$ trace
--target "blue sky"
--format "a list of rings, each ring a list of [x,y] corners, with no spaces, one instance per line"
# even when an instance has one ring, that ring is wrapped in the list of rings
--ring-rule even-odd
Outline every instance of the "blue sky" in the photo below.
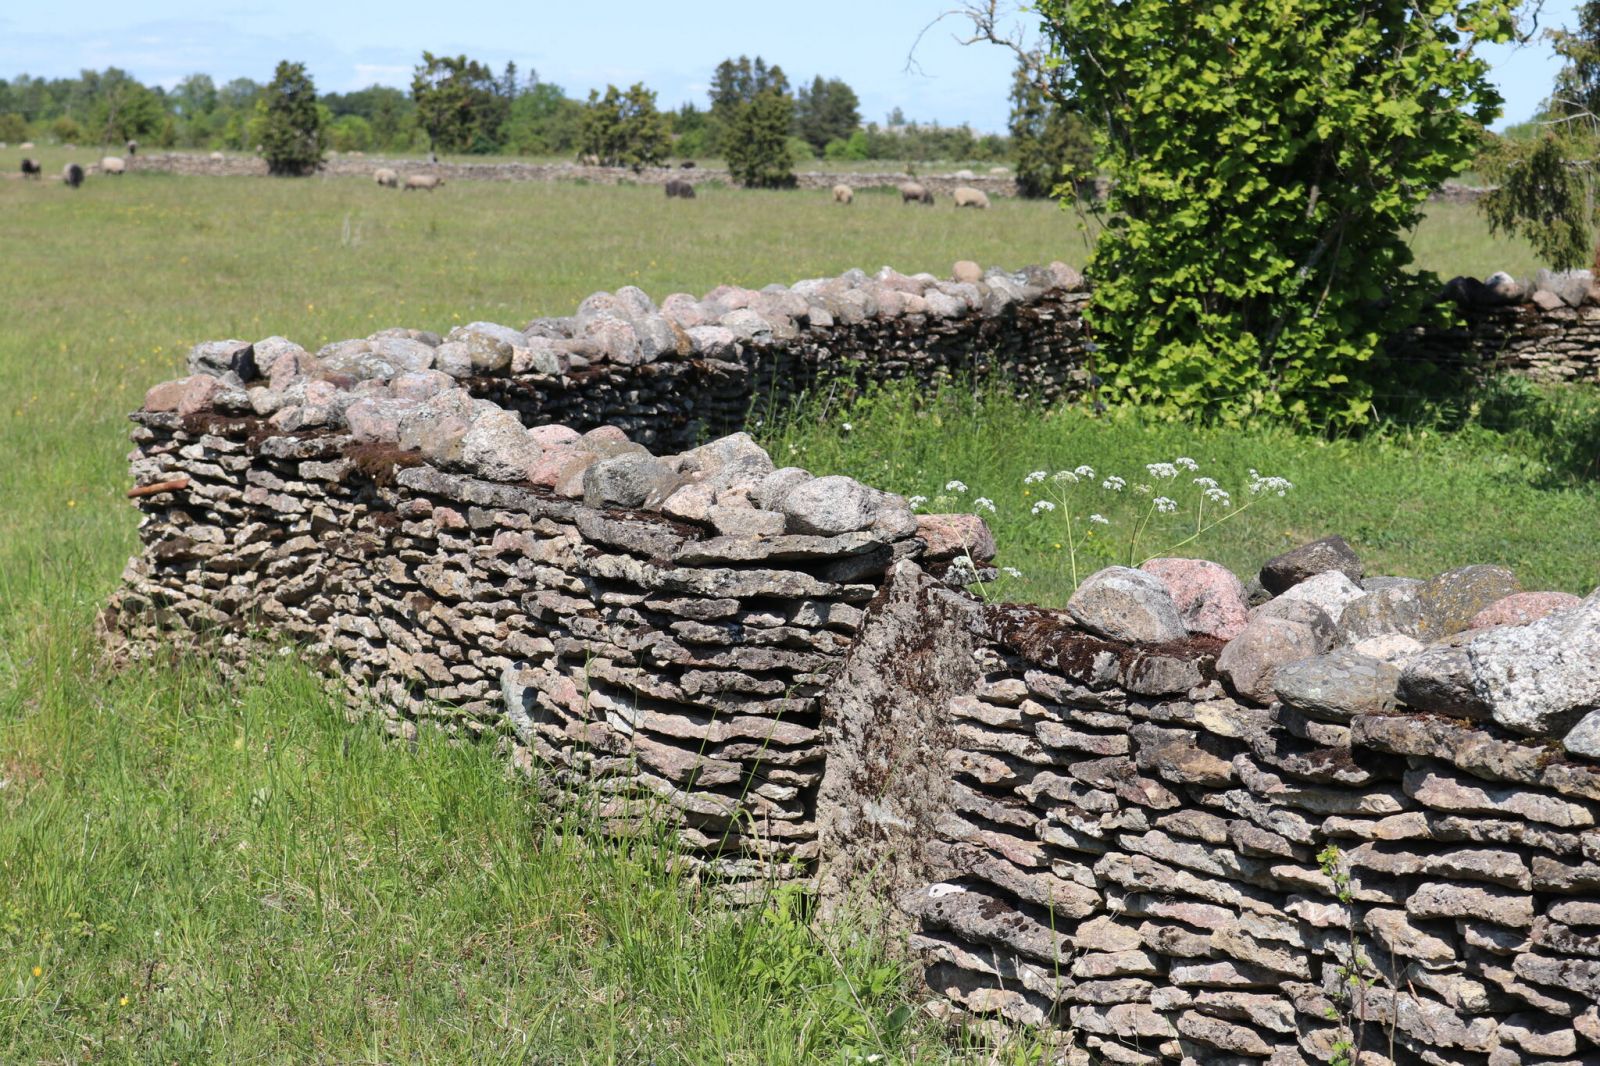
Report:
[[[322,91],[349,91],[377,82],[406,88],[420,50],[468,54],[500,69],[508,59],[579,96],[608,83],[646,82],[670,108],[690,99],[704,106],[707,79],[715,64],[729,55],[759,54],[782,65],[792,81],[818,74],[846,79],[860,94],[864,119],[880,121],[896,105],[910,118],[1004,130],[1011,63],[1006,53],[992,46],[963,47],[952,39],[960,26],[953,20],[929,31],[916,51],[920,72],[906,71],[907,53],[922,28],[953,0],[653,0],[591,0],[585,3],[526,0],[522,3],[397,0],[371,4],[275,0],[270,5],[183,2],[179,0],[68,0],[52,4],[15,0],[0,6],[0,75],[68,76],[83,68],[123,67],[142,80],[171,86],[188,73],[209,72],[220,83],[239,75],[265,81],[280,58],[305,62]],[[1545,42],[1519,48],[1495,48],[1488,53],[1507,104],[1505,122],[1529,117],[1547,91],[1558,64]],[[1577,0],[1547,0],[1539,22],[1546,27],[1571,22]]]

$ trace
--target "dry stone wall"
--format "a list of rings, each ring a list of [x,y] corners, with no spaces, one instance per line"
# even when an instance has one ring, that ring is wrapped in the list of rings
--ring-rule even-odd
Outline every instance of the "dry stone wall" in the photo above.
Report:
[[[888,908],[888,922],[908,939],[927,985],[966,1014],[1065,1030],[1084,1063],[1330,1062],[1353,1040],[1367,1063],[1593,1063],[1600,1052],[1600,666],[1575,663],[1600,648],[1600,598],[1519,593],[1509,572],[1469,566],[1423,583],[1356,582],[1337,570],[1299,582],[1247,615],[1239,582],[1212,564],[1167,559],[1147,572],[1101,572],[1061,611],[981,603],[901,562],[861,632],[828,708],[829,757],[820,795],[824,893],[836,909]],[[1158,640],[1133,642],[1115,633],[1132,619]],[[1197,620],[1225,605],[1239,622],[1221,628]],[[1548,649],[1572,644],[1565,666]]]
[[[993,537],[972,515],[916,515],[905,500],[851,480],[780,468],[742,433],[698,443],[830,373],[862,381],[1008,369],[1057,396],[1082,385],[1081,280],[1066,268],[985,274],[966,264],[958,281],[881,273],[651,302],[635,289],[591,297],[572,318],[538,320],[522,330],[476,322],[444,336],[398,328],[310,353],[283,338],[198,345],[186,378],[153,387],[135,418],[133,467],[142,549],[102,617],[107,636],[128,656],[160,656],[186,644],[239,653],[275,641],[297,646],[400,737],[427,725],[499,745],[552,790],[619,832],[670,830],[705,876],[739,888],[813,876],[829,908],[881,921],[904,937],[928,986],[958,1014],[1054,1028],[1080,1063],[1333,1062],[1353,1040],[1367,1063],[1592,1063],[1600,1055],[1600,598],[1527,591],[1504,569],[1471,565],[1424,582],[1370,576],[1337,537],[1268,561],[1253,596],[1223,567],[1193,559],[1094,574],[1063,611],[984,603],[961,588],[994,557]]]

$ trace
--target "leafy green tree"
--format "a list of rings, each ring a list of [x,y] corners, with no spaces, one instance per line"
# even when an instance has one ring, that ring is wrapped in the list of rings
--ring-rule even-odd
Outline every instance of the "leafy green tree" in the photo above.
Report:
[[[787,94],[775,88],[768,88],[756,94],[755,98],[735,111],[728,128],[724,154],[730,173],[735,180],[748,187],[771,188],[792,187],[795,183],[789,137],[793,119],[794,102]]]
[[[1092,176],[1095,150],[1091,130],[1083,118],[1063,103],[1060,90],[1050,94],[1043,80],[1051,74],[1040,65],[1021,60],[1016,70],[1011,93],[1012,106],[1009,129],[1019,192],[1025,197],[1038,198],[1051,196],[1062,182],[1080,182]]]
[[[1600,263],[1600,249],[1595,242],[1600,223],[1593,169],[1597,154],[1595,137],[1586,130],[1570,131],[1550,129],[1534,141],[1499,138],[1480,156],[1479,168],[1494,187],[1478,202],[1494,233],[1514,233],[1528,240],[1543,259],[1558,270]]]
[[[0,115],[0,141],[13,142],[25,141],[28,137],[28,126],[26,121],[20,113],[11,112]]]
[[[667,117],[656,109],[656,94],[638,82],[624,92],[609,84],[603,97],[592,89],[582,119],[578,151],[580,156],[594,156],[602,165],[640,167],[657,164],[666,158],[672,146]]]
[[[1565,61],[1557,77],[1549,108],[1554,115],[1563,117],[1600,116],[1600,0],[1587,0],[1577,8],[1577,27],[1576,31],[1556,30],[1549,33],[1557,52]]]
[[[1350,425],[1368,418],[1381,369],[1381,339],[1414,318],[1427,299],[1403,272],[1412,259],[1405,235],[1419,220],[1429,192],[1474,159],[1479,126],[1496,116],[1500,102],[1474,45],[1510,39],[1518,0],[1216,0],[1203,4],[1153,0],[1040,0],[1037,8],[1059,69],[1057,90],[1101,126],[1099,166],[1112,180],[1090,269],[1096,285],[1088,315],[1102,346],[1108,385],[1115,394],[1164,411],[1234,421],[1262,413],[1318,425]]]
[[[826,159],[856,161],[869,159],[869,141],[866,131],[857,129],[847,139],[830,141],[825,147],[824,154]]]
[[[369,150],[373,145],[372,125],[359,115],[345,114],[334,119],[329,123],[330,143],[335,150],[343,152]]]
[[[499,142],[501,128],[510,106],[499,92],[499,84],[488,67],[463,55],[454,57],[438,56],[424,50],[421,63],[414,70],[412,97],[416,104],[418,125],[428,134],[430,148],[436,151],[457,152],[492,150]]]
[[[565,155],[576,151],[584,114],[584,105],[566,96],[560,87],[551,83],[535,81],[525,87],[512,104],[506,139],[507,146],[521,154],[546,154]]]
[[[277,65],[275,75],[258,104],[260,118],[259,131],[260,142],[270,175],[305,176],[315,172],[322,164],[327,141],[324,112],[319,108],[314,85],[303,64],[282,61]]]
[[[1579,6],[1577,31],[1551,31],[1556,50],[1565,60],[1541,120],[1507,131],[1503,136],[1485,134],[1485,147],[1477,165],[1494,189],[1478,201],[1494,232],[1515,233],[1530,241],[1540,256],[1558,270],[1588,265],[1600,268],[1600,188],[1595,169],[1600,163],[1600,0],[1591,0]]]
[[[705,150],[713,154],[726,154],[731,129],[739,113],[761,93],[770,90],[787,95],[789,88],[787,77],[779,66],[774,64],[769,67],[759,54],[753,61],[742,54],[738,59],[726,59],[715,68],[709,93],[711,105],[706,124]]]
[[[830,141],[848,139],[860,124],[859,99],[850,86],[840,79],[824,79],[818,74],[809,87],[803,85],[796,96],[794,121],[796,134],[808,141],[816,152],[823,152]]]

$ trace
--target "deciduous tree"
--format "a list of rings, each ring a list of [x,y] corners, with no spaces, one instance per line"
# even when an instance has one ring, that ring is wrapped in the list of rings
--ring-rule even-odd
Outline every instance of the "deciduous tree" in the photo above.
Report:
[[[1101,128],[1099,163],[1112,182],[1090,267],[1095,285],[1090,312],[1115,393],[1159,409],[1235,421],[1259,412],[1321,425],[1358,423],[1368,416],[1381,373],[1381,339],[1410,320],[1426,300],[1404,272],[1411,260],[1407,238],[1432,190],[1473,161],[1480,126],[1494,119],[1501,103],[1476,44],[1510,39],[1518,0],[1214,0],[1205,4],[1154,0],[1039,0],[1037,8],[1058,69],[1058,89]]]
[[[604,96],[592,90],[583,117],[579,140],[579,155],[597,157],[602,165],[640,167],[659,163],[667,157],[671,144],[667,118],[656,109],[656,94],[637,82],[625,92],[610,84]]]

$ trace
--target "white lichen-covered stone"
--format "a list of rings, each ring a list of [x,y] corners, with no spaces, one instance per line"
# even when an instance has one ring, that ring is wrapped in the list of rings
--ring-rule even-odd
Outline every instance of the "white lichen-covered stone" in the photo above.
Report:
[[[1473,686],[1497,723],[1515,732],[1533,736],[1562,736],[1589,711],[1600,706],[1600,590],[1572,608],[1551,614],[1525,626],[1496,628],[1482,633],[1464,646]]]

